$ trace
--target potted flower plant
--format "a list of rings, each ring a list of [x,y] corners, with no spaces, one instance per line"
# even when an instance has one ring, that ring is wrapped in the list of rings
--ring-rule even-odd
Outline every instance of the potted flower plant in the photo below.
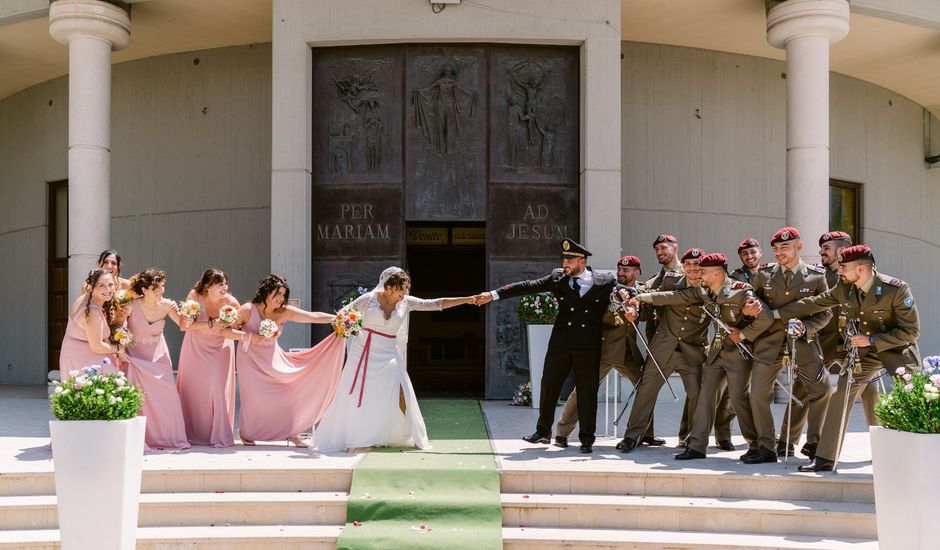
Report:
[[[878,538],[882,550],[907,550],[933,548],[935,534],[933,522],[940,508],[937,497],[940,492],[940,478],[935,475],[937,458],[940,454],[940,355],[924,358],[923,370],[918,372],[899,367],[894,374],[896,383],[890,392],[882,396],[874,410],[881,425],[870,427]]]
[[[50,422],[61,547],[65,550],[87,548],[120,550],[135,547],[146,417],[138,416],[143,399],[142,391],[127,380],[123,373],[101,374],[101,366],[95,365],[71,372],[64,381],[54,383],[50,396],[52,413],[57,419]]]
[[[558,301],[552,293],[545,292],[537,294],[522,296],[517,310],[521,319],[527,326],[528,353],[531,385],[531,404],[534,409],[539,407],[541,380],[545,357],[547,351],[553,324],[558,312]]]

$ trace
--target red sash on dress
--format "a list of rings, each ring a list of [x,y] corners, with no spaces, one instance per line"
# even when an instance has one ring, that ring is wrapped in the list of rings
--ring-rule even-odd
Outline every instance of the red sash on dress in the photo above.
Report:
[[[397,336],[383,333],[367,328],[361,329],[368,333],[360,359],[357,365],[357,369],[355,374],[354,379],[349,391],[349,395],[353,394],[356,384],[359,379],[360,369],[362,372],[362,379],[360,385],[360,393],[357,407],[361,408],[368,365],[368,361],[371,345],[371,341],[373,334],[393,339]]]

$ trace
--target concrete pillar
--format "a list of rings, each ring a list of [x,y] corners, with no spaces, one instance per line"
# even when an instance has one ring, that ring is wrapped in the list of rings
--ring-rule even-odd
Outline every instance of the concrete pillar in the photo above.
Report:
[[[95,0],[58,0],[50,5],[49,26],[50,35],[58,42],[69,47],[69,251],[69,301],[77,297],[86,274],[94,265],[98,254],[110,245],[110,114],[111,92],[111,53],[127,46],[130,39],[130,20],[128,14],[116,6]]]
[[[786,49],[787,85],[787,128],[786,221],[788,225],[798,228],[809,245],[804,250],[804,259],[811,262],[818,261],[818,252],[814,244],[819,235],[829,230],[829,46],[847,36],[849,28],[849,3],[845,0],[788,0],[770,9],[767,15],[767,40],[773,47]]]

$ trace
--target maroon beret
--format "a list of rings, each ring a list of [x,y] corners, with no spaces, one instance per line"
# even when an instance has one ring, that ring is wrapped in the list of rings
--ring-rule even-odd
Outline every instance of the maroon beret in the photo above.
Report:
[[[705,255],[701,258],[700,267],[726,267],[728,262],[726,255],[722,253],[710,253]]]
[[[653,243],[653,247],[657,246],[657,245],[665,242],[672,243],[679,243],[676,237],[672,235],[666,234],[662,234],[657,236]]]
[[[860,260],[868,260],[875,261],[871,250],[867,245],[857,245],[843,248],[839,253],[839,259],[840,263],[850,262]]]
[[[639,258],[635,256],[624,256],[620,258],[617,264],[618,267],[632,267],[639,268],[641,267],[641,263]]]
[[[687,250],[682,256],[680,261],[684,261],[692,259],[699,259],[703,257],[705,253],[702,249],[693,247]]]
[[[752,238],[747,238],[738,245],[737,252],[739,255],[743,251],[749,248],[755,248],[759,247],[759,243],[756,239]]]
[[[786,242],[792,240],[796,240],[800,239],[800,233],[795,227],[783,227],[774,234],[770,242],[771,246],[779,242]]]
[[[826,242],[833,240],[845,240],[850,244],[852,243],[852,239],[850,235],[842,231],[831,231],[823,234],[819,239],[819,246],[821,246]]]

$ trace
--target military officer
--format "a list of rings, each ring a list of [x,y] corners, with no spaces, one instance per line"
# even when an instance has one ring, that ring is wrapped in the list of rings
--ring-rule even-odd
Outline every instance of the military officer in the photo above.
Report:
[[[638,344],[635,325],[616,321],[617,307],[611,304],[603,319],[603,330],[599,377],[599,382],[603,380],[613,368],[635,385],[640,378],[644,357]],[[637,256],[624,256],[617,262],[617,289],[623,289],[631,296],[643,291],[645,287],[644,283],[636,281],[641,272],[641,262]],[[555,445],[561,447],[568,447],[567,439],[578,421],[577,398],[577,390],[569,396],[556,428]],[[663,445],[665,441],[654,436],[652,420],[643,437],[642,442],[654,446]]]
[[[665,383],[663,376],[668,377],[674,372],[678,371],[686,391],[686,410],[695,411],[701,380],[701,366],[705,359],[704,348],[707,342],[708,320],[699,303],[681,303],[657,308],[660,321],[650,342],[651,354],[656,358],[663,371],[661,375],[655,364],[648,358],[640,381],[636,388],[636,393],[623,440],[618,446],[623,452],[630,452],[639,444],[640,438],[652,424],[653,411],[659,391]],[[699,288],[701,281],[699,263],[704,254],[701,248],[690,248],[681,258],[684,275],[673,285],[672,289]],[[627,312],[628,319],[636,321],[638,317],[636,309]],[[638,299],[643,303],[654,305],[639,294]],[[646,314],[652,308],[642,308]]]
[[[849,364],[846,374],[839,378],[838,389],[830,401],[825,423],[814,460],[800,467],[800,471],[814,472],[832,471],[840,453],[851,409],[845,410],[844,403],[848,391],[848,403],[852,405],[869,381],[876,377],[883,367],[892,373],[899,367],[916,370],[920,368],[920,356],[916,340],[920,333],[918,312],[909,285],[898,279],[878,272],[871,249],[863,244],[843,248],[839,254],[839,283],[821,295],[804,298],[774,311],[774,317],[785,319],[803,317],[828,308],[840,307],[847,317],[847,326],[858,325],[858,333],[849,338],[850,345],[859,349],[860,371],[855,373]]]
[[[571,239],[564,239],[562,243],[562,267],[540,279],[508,284],[499,289],[477,295],[477,303],[481,305],[490,301],[551,291],[559,302],[559,311],[554,324],[547,351],[541,382],[540,410],[535,433],[522,439],[534,444],[550,442],[556,404],[564,381],[573,368],[575,374],[578,402],[580,453],[591,453],[595,439],[598,381],[603,325],[602,319],[608,310],[610,295],[617,282],[612,275],[594,272],[586,263],[590,251]]]
[[[705,310],[710,310],[730,328],[732,334],[728,335],[716,329],[716,336],[707,348],[707,356],[702,371],[702,381],[697,404],[692,420],[692,427],[686,450],[675,456],[677,460],[701,459],[706,457],[705,450],[715,417],[717,391],[722,371],[727,377],[732,401],[741,431],[749,445],[748,457],[756,446],[757,434],[750,412],[747,387],[750,379],[750,361],[741,354],[736,346],[743,343],[744,339],[753,340],[773,322],[767,309],[760,308],[753,318],[748,318],[744,310],[753,294],[751,285],[731,280],[728,276],[726,255],[719,253],[703,255],[700,264],[703,285],[674,291],[641,294],[630,303],[646,302],[656,305],[701,304]]]
[[[818,442],[832,390],[819,345],[814,337],[830,320],[831,312],[823,310],[802,319],[806,329],[805,338],[796,339],[796,358],[791,357],[791,347],[787,335],[788,319],[777,319],[754,343],[755,358],[752,373],[750,399],[751,409],[759,436],[758,453],[743,462],[751,464],[777,461],[776,434],[772,408],[775,381],[783,368],[795,359],[792,386],[802,385],[806,391],[806,399],[802,401],[809,414],[806,453],[811,453]],[[804,263],[799,256],[803,246],[799,231],[792,227],[783,227],[772,236],[771,243],[777,263],[758,271],[753,280],[756,294],[771,308],[778,308],[804,297],[822,294],[828,289],[823,268]],[[791,433],[792,441],[800,435]]]
[[[661,265],[661,269],[656,275],[645,282],[645,286],[648,291],[665,290],[670,290],[683,275],[682,267],[678,257],[678,241],[675,236],[668,234],[660,234],[653,240],[653,246],[657,261]],[[650,318],[646,320],[646,334],[647,342],[651,340],[655,332],[658,321],[658,317],[654,309]]]
[[[767,264],[761,264],[762,254],[762,250],[757,239],[750,237],[741,242],[738,246],[737,253],[742,263],[742,267],[735,270],[731,273],[731,278],[749,284],[760,268],[767,267]]]

